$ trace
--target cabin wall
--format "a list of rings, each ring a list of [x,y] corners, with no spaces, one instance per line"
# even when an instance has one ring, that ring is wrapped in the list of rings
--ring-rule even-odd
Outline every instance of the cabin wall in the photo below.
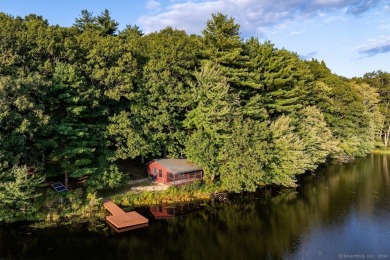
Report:
[[[166,184],[167,182],[167,169],[162,166],[156,162],[150,162],[152,163],[148,164],[148,173],[150,177],[158,183],[161,183]]]
[[[187,180],[189,181],[203,178],[203,171],[198,171],[179,174],[175,174],[171,173],[165,168],[156,161],[152,161],[154,162],[149,163],[147,167],[149,176],[158,183],[166,184],[170,183],[171,184],[178,181],[183,181]]]

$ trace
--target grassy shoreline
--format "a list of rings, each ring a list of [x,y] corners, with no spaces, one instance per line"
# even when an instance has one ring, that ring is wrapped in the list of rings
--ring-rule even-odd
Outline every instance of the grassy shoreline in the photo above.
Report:
[[[371,153],[376,154],[383,154],[385,155],[390,154],[390,148],[376,148],[372,150],[371,149]]]
[[[143,206],[162,204],[172,204],[185,202],[198,201],[210,200],[213,194],[224,191],[218,186],[214,185],[209,186],[202,184],[204,183],[196,182],[194,183],[177,187],[175,186],[170,187],[166,190],[162,191],[154,191],[130,192],[123,194],[117,194],[111,197],[114,202],[122,206],[127,207],[133,208]]]
[[[15,215],[7,214],[6,218],[0,215],[1,220],[0,224],[24,221],[31,222],[31,226],[43,228],[58,225],[65,225],[74,223],[78,224],[87,223],[99,223],[104,224],[104,210],[102,204],[102,198],[109,198],[119,205],[127,210],[132,210],[139,207],[167,204],[173,204],[214,200],[214,194],[227,193],[219,184],[207,184],[201,181],[181,186],[174,186],[162,191],[132,191],[130,186],[126,184],[123,186],[101,193],[89,193],[84,189],[78,188],[71,192],[62,194],[57,193],[49,189],[45,192],[43,196],[31,205],[32,210],[30,214],[22,215],[20,211]],[[378,148],[371,151],[372,154],[377,154],[390,155],[390,149],[386,148]],[[146,185],[142,183],[138,185]]]

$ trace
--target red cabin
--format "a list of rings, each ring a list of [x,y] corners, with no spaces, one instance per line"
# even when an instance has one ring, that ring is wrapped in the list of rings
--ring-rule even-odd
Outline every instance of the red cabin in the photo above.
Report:
[[[150,177],[158,183],[167,184],[178,185],[193,182],[193,181],[202,179],[203,175],[203,170],[198,166],[190,162],[186,159],[157,159],[150,162],[147,167]]]

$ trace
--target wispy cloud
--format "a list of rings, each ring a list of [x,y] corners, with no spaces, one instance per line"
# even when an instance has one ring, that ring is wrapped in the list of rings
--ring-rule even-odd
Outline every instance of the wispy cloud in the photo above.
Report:
[[[271,27],[290,21],[294,21],[309,17],[326,14],[333,12],[342,12],[348,15],[359,15],[381,4],[387,3],[389,0],[286,0],[276,2],[273,0],[199,0],[197,1],[172,1],[159,12],[152,15],[143,16],[139,18],[138,22],[146,33],[162,29],[167,26],[171,26],[179,29],[183,29],[190,33],[199,33],[205,27],[205,23],[210,17],[212,13],[220,12],[226,14],[235,18],[238,23],[242,26],[242,31],[251,32],[255,31],[262,32]],[[149,0],[152,7],[157,2],[154,0]]]
[[[390,52],[390,36],[386,36],[388,37],[382,37],[378,39],[370,39],[367,43],[367,44],[356,47],[356,49],[360,55],[371,57],[379,54],[386,53]]]
[[[303,31],[293,31],[289,33],[290,36],[299,35],[303,34],[305,32]]]
[[[153,0],[148,0],[146,4],[146,8],[149,9],[155,9],[159,8],[161,4],[157,1]]]
[[[351,14],[358,15],[365,12],[370,9],[377,6],[380,1],[374,0],[370,0],[368,1],[359,1],[355,4],[348,7],[348,11],[347,12]]]

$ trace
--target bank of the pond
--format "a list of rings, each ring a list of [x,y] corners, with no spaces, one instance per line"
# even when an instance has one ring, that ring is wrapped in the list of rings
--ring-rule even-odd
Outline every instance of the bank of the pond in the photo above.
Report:
[[[46,190],[42,196],[24,212],[15,210],[15,212],[0,212],[0,223],[16,223],[14,222],[30,223],[30,227],[41,228],[51,227],[59,225],[87,225],[92,222],[94,226],[99,226],[99,223],[104,223],[105,217],[105,212],[102,204],[103,198],[109,198],[117,204],[127,210],[133,210],[134,208],[151,205],[172,204],[185,203],[199,201],[206,201],[219,197],[214,194],[218,194],[222,191],[220,187],[216,185],[206,185],[200,182],[190,184],[176,187],[172,186],[165,190],[159,191],[133,191],[130,189],[126,192],[122,191],[118,193],[111,191],[112,196],[100,196],[103,194],[93,193],[89,193],[81,188],[63,193],[57,193],[51,190]]]
[[[390,155],[390,148],[384,147],[382,148],[377,148],[372,150],[371,153],[374,154]]]
[[[104,223],[105,212],[102,206],[102,202],[103,198],[109,198],[117,204],[127,210],[132,210],[138,207],[153,205],[172,204],[214,200],[223,200],[227,197],[217,195],[219,194],[228,194],[220,185],[212,184],[206,184],[203,182],[194,182],[194,183],[181,186],[171,186],[165,190],[153,191],[135,191],[129,186],[112,190],[107,193],[89,193],[83,189],[78,189],[64,193],[57,193],[51,190],[47,190],[36,203],[32,204],[28,212],[0,212],[0,223],[10,223],[20,221],[29,221],[34,227],[47,227],[59,225],[94,223],[94,226],[99,226],[95,223]],[[379,149],[371,151],[374,154],[390,154],[390,149]],[[308,174],[304,174],[298,177],[298,182],[306,176]],[[281,187],[273,187],[278,189]],[[140,185],[146,185],[141,183]]]
[[[165,204],[181,203],[183,202],[200,201],[208,200],[213,198],[213,195],[224,191],[219,186],[215,185],[206,185],[200,182],[194,182],[194,183],[181,186],[171,186],[165,190],[157,191],[130,191],[126,193],[122,194],[117,194],[111,197],[114,202],[125,207],[129,207],[131,208],[148,205]]]

